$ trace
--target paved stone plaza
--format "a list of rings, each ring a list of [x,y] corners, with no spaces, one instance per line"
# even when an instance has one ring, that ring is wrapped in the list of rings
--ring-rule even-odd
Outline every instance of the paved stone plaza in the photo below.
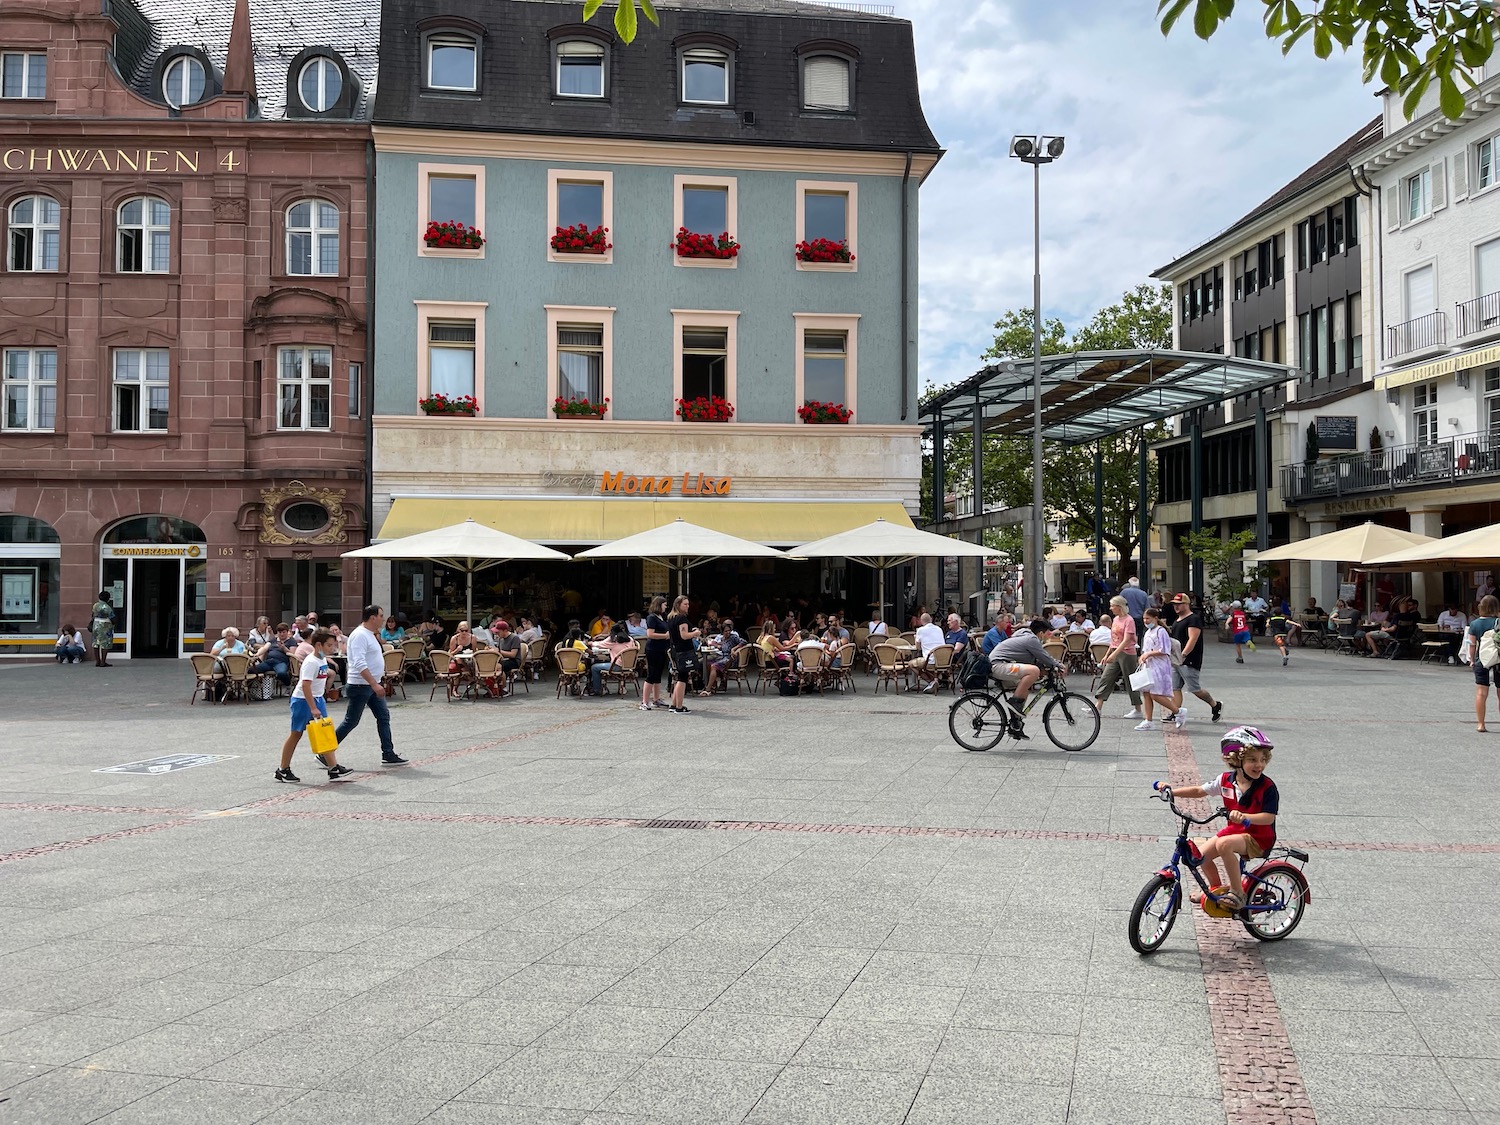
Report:
[[[190,707],[186,664],[0,668],[0,1120],[8,1124],[356,1125],[949,1123],[1451,1125],[1500,1122],[1500,821],[1489,786],[1500,735],[1474,732],[1468,670],[1297,653],[1287,670],[1264,647],[1241,669],[1216,646],[1204,675],[1232,722],[1257,721],[1275,738],[1283,841],[1311,842],[1313,901],[1300,928],[1282,944],[1255,944],[1238,924],[1182,916],[1161,953],[1143,960],[1126,943],[1125,918],[1139,886],[1170,854],[1171,819],[1147,794],[1151,779],[1215,771],[1218,744],[1200,703],[1186,737],[1134,733],[1117,698],[1094,748],[1066,756],[1035,736],[1028,750],[964,754],[947,737],[945,697],[875,694],[699,700],[694,715],[643,714],[626,702],[555,698],[550,683],[503,702],[428,704],[426,686],[393,709],[398,748],[413,766],[382,772],[370,717],[339,752],[359,780],[329,786],[300,750],[301,789],[271,782],[287,703]],[[95,771],[178,752],[233,756],[157,775]]]

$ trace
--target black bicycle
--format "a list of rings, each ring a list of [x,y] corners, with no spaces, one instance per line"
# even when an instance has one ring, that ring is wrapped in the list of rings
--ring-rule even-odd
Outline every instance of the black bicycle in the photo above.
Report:
[[[1049,740],[1064,751],[1081,751],[1093,744],[1101,728],[1100,714],[1092,699],[1080,693],[1069,691],[1055,670],[1050,670],[1031,691],[1024,706],[1020,706],[1002,690],[987,687],[968,690],[950,706],[949,729],[954,740],[968,751],[988,751],[1013,734],[1013,723],[1032,712],[1041,698],[1048,697],[1042,712],[1042,724]]]

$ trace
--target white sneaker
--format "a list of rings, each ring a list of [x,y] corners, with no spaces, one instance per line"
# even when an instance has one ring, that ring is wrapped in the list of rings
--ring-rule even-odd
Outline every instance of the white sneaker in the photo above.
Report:
[[[1134,727],[1133,730],[1141,732],[1158,730],[1157,722],[1149,720],[1145,720]]]
[[[935,681],[929,683],[920,690],[924,693],[930,693],[935,691],[936,685]]]
[[[1143,711],[1139,708],[1133,708],[1122,717],[1128,719],[1139,719],[1143,718]]]
[[[1187,724],[1187,717],[1179,710],[1174,717],[1174,724],[1177,730],[1184,729]]]

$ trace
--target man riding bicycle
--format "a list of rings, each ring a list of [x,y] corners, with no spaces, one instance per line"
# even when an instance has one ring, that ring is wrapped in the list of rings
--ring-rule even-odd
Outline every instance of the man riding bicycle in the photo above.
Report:
[[[1027,739],[1022,714],[1031,689],[1047,670],[1056,670],[1060,675],[1064,670],[1062,664],[1047,653],[1042,643],[1053,633],[1052,625],[1038,617],[1019,629],[1010,637],[994,646],[989,655],[991,677],[1010,687],[1015,708],[1011,720],[1011,735],[1017,739]]]

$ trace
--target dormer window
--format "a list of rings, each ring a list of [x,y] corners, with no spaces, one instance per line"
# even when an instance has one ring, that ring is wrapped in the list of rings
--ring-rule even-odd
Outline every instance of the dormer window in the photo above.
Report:
[[[316,113],[325,113],[336,104],[343,89],[342,72],[334,60],[326,56],[318,56],[307,62],[302,68],[298,81],[298,94],[304,106],[310,111]]]
[[[602,44],[585,40],[570,40],[558,44],[556,50],[556,94],[560,97],[583,98],[602,98],[605,94],[605,70],[606,50]]]
[[[191,55],[183,54],[175,57],[165,66],[162,82],[162,95],[167,104],[176,110],[202,100],[207,86],[207,73],[202,61]]]
[[[847,113],[851,108],[851,77],[852,65],[848,59],[834,55],[816,55],[802,59],[803,108],[810,111],[839,112]]]
[[[429,35],[426,40],[426,84],[429,89],[443,91],[476,92],[478,87],[478,41],[473,37],[462,32],[440,31]]]
[[[726,52],[717,48],[697,46],[681,51],[681,94],[683,103],[711,105],[728,105],[730,101],[730,59]]]

